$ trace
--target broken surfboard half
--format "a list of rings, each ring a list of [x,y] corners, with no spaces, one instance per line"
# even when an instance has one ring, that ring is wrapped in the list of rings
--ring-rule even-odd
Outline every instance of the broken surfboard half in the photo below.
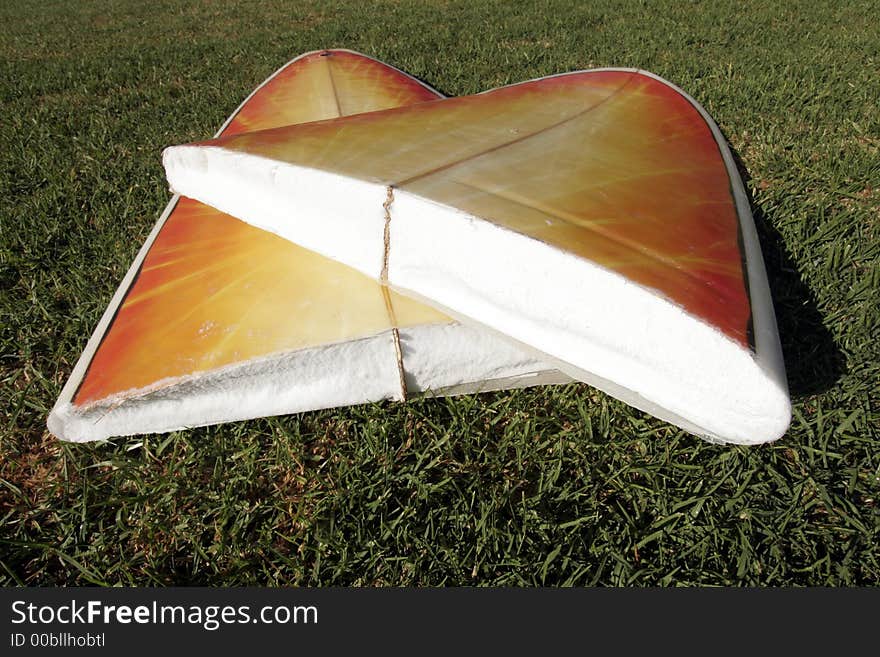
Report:
[[[479,328],[464,326],[432,308],[395,293],[354,270],[191,199],[175,195],[157,223],[117,291],[47,420],[51,433],[70,441],[88,441],[123,435],[159,432],[222,422],[403,397],[408,393],[451,394],[571,381],[537,356]],[[307,53],[279,69],[239,107],[217,134],[223,136],[440,99],[440,94],[398,70],[355,52],[335,50]]]
[[[675,425],[713,441],[752,444],[778,439],[790,423],[790,404],[777,329],[756,231],[745,192],[723,135],[702,107],[679,88],[649,73],[631,69],[598,69],[543,78],[465,97],[435,100],[347,117],[242,134],[166,149],[163,160],[172,189],[362,272],[374,280],[474,326],[485,327],[546,358],[568,374]]]

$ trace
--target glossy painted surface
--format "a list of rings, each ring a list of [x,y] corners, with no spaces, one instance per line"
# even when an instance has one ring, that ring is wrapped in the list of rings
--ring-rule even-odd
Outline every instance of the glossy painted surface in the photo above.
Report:
[[[152,245],[135,280],[108,329],[74,397],[74,404],[85,405],[121,393],[159,387],[168,380],[271,354],[377,334],[392,327],[380,285],[365,276],[190,199],[181,197]],[[334,51],[328,56],[317,52],[294,61],[273,77],[245,104],[222,133],[226,135],[298,122],[334,118],[343,113],[369,111],[438,98],[436,94],[397,70],[365,57],[343,51]],[[433,309],[391,293],[391,302],[398,327],[450,320]]]
[[[727,170],[710,129],[695,107],[675,89],[652,77],[631,71],[594,71],[557,76],[507,87],[490,92],[335,120],[245,134],[204,143],[395,186],[533,237],[606,267],[664,296],[748,348],[750,312],[739,241],[739,224]]]

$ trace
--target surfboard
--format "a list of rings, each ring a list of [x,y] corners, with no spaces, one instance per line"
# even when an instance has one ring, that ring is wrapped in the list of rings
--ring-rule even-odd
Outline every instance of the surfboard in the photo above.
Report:
[[[756,232],[745,193],[727,144],[707,112],[680,88],[648,72],[630,69],[597,69],[542,78],[466,97],[442,99],[338,119],[255,132],[166,149],[163,160],[171,187],[279,236],[347,264],[378,281],[472,325],[487,328],[539,353],[570,375],[709,440],[749,444],[778,439],[790,423],[790,403],[774,314]]]
[[[64,440],[81,441],[155,432],[423,394],[454,394],[571,380],[538,357],[480,329],[463,325],[433,308],[400,295],[356,271],[192,199],[175,195],[158,221],[115,294],[48,418],[49,431]],[[240,105],[216,135],[220,137],[420,103],[442,97],[438,92],[397,69],[360,54],[342,49],[306,53],[277,70]]]

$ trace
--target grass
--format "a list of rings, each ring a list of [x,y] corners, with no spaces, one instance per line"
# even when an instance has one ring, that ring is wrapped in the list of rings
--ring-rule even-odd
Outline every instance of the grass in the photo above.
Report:
[[[0,584],[524,585],[880,585],[880,120],[880,26],[877,3],[646,2],[393,2],[137,3],[115,2],[4,3],[0,9],[0,89],[3,111],[0,132]],[[168,198],[159,155],[164,146],[210,136],[249,91],[280,65],[305,50],[345,46],[378,57],[455,96],[562,71],[607,65],[643,67],[681,85],[713,114],[738,155],[752,198],[772,285],[794,402],[791,431],[777,443],[755,448],[713,447],[582,385],[331,410],[93,445],[60,444],[45,432],[45,418],[109,299]]]

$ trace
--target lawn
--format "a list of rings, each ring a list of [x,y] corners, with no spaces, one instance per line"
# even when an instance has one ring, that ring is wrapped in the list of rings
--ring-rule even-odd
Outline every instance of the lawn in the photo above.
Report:
[[[877,2],[498,2],[378,2],[113,2],[2,3],[0,47],[0,356],[0,584],[409,585],[880,585],[880,28]],[[794,404],[791,431],[775,444],[749,448],[710,445],[581,384],[433,400],[377,404],[85,445],[61,444],[46,431],[45,418],[112,294],[169,197],[159,156],[164,146],[209,137],[247,94],[276,68],[303,51],[328,47],[351,47],[403,69],[452,96],[555,73],[600,66],[641,67],[681,85],[713,114],[738,157],[751,199],[769,272]]]

